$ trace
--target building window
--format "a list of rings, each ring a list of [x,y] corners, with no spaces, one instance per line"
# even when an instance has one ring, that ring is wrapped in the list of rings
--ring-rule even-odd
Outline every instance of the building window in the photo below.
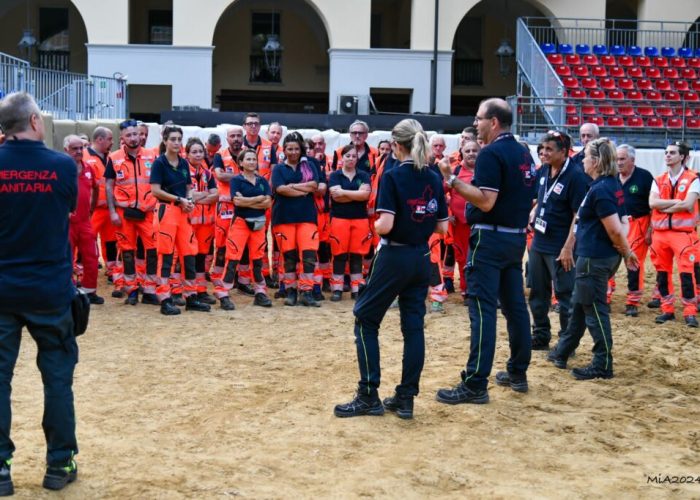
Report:
[[[273,12],[269,13],[253,12],[251,16],[252,25],[251,34],[252,32],[250,62],[250,70],[249,81],[256,83],[281,83],[281,67],[282,51],[278,51],[274,53],[270,51],[266,54],[264,50],[273,35],[279,43],[281,39],[280,22],[280,13]]]
[[[411,0],[372,0],[371,6],[370,31],[370,48],[385,48],[410,49],[410,29],[412,4]]]
[[[149,21],[148,30],[150,44],[172,45],[173,15],[172,10],[150,10],[148,14]]]
[[[465,17],[460,24],[455,36],[454,47],[454,59],[453,82],[454,86],[479,86],[483,85],[483,69],[484,63],[482,53],[482,19],[474,17]]]
[[[69,71],[70,61],[69,28],[68,16],[69,12],[67,8],[39,8],[39,28],[38,67],[60,71]]]

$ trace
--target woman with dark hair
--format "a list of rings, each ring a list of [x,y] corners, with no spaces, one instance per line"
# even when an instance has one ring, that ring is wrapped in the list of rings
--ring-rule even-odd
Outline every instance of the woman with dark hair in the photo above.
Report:
[[[330,244],[333,257],[331,287],[332,292],[331,301],[341,301],[346,266],[349,262],[351,285],[351,298],[356,299],[359,289],[364,283],[362,272],[362,260],[369,250],[373,235],[369,225],[367,206],[371,188],[369,175],[365,172],[356,170],[357,154],[354,145],[350,144],[341,149],[342,167],[330,174],[329,187],[331,199]]]
[[[562,333],[558,343],[546,358],[558,368],[565,369],[568,359],[577,347],[584,332],[587,327],[594,341],[592,361],[587,367],[572,369],[572,376],[578,380],[613,377],[612,334],[609,314],[610,308],[606,299],[608,279],[616,273],[622,257],[629,269],[636,269],[640,262],[628,244],[625,230],[626,220],[622,188],[617,178],[616,149],[608,138],[601,138],[587,143],[583,163],[585,171],[593,180],[577,212],[576,231],[576,251],[575,280],[572,301],[572,313],[566,330]]]
[[[318,245],[317,211],[313,194],[318,189],[319,177],[317,170],[309,162],[305,156],[305,146],[303,137],[297,132],[292,132],[286,136],[283,142],[285,161],[274,166],[271,181],[275,201],[272,210],[272,230],[281,253],[284,264],[283,282],[285,286],[286,294],[285,305],[295,306],[298,300],[304,306],[317,307],[321,306],[312,296]],[[297,268],[300,260],[302,264],[302,272],[297,280]]]
[[[159,201],[156,214],[156,244],[158,256],[158,282],[156,294],[161,303],[161,313],[165,315],[177,315],[181,312],[172,302],[170,280],[176,249],[183,261],[185,278],[183,294],[186,298],[186,310],[209,311],[210,306],[199,301],[196,292],[195,254],[197,250],[189,217],[194,208],[192,197],[192,181],[188,162],[179,155],[181,149],[183,133],[181,128],[174,126],[165,126],[162,133],[163,142],[166,146],[165,152],[156,159],[152,166],[150,180],[152,195]]]
[[[380,416],[386,408],[397,413],[400,418],[409,419],[413,417],[413,399],[418,393],[425,352],[424,331],[425,302],[430,278],[430,259],[428,240],[434,232],[443,234],[447,231],[448,217],[442,179],[427,167],[430,149],[426,135],[418,121],[405,118],[392,129],[392,150],[401,164],[383,173],[376,210],[380,214],[374,226],[381,239],[368,280],[354,307],[356,342],[360,380],[356,397],[348,403],[336,405],[334,412],[337,417],[351,417],[363,415]],[[378,395],[380,374],[378,332],[384,315],[398,294],[404,347],[402,378],[393,396],[381,401]]]
[[[189,220],[192,226],[197,244],[197,253],[195,257],[196,284],[197,296],[202,303],[215,304],[216,300],[207,293],[206,271],[211,265],[213,248],[216,202],[218,198],[218,192],[215,179],[206,162],[206,148],[200,139],[193,137],[188,140],[185,148],[191,176],[193,180],[191,195],[194,205],[193,211],[189,215]]]

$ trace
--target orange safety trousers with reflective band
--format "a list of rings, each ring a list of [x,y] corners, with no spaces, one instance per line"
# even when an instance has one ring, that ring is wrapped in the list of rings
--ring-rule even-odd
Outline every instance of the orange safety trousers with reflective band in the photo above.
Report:
[[[123,209],[118,207],[116,210],[121,220],[121,226],[115,226],[115,235],[119,252],[135,251],[137,247],[137,238],[141,239],[145,251],[155,249],[154,224],[154,213],[150,210],[146,212],[145,219],[141,221],[129,220],[124,217]],[[124,288],[127,292],[135,290],[138,286],[136,276],[125,276],[123,262],[119,262],[115,265],[113,277],[114,284],[116,289]],[[155,293],[155,279],[150,275],[145,274],[145,268],[139,270],[139,266],[137,264],[137,271],[141,278],[144,293]]]
[[[673,292],[672,281],[673,263],[675,257],[678,272],[693,275],[694,271],[694,264],[697,260],[698,244],[698,237],[695,232],[675,231],[654,231],[652,236],[651,259],[657,271],[667,273],[669,294],[661,297],[661,307],[663,312],[673,313],[675,298]],[[693,297],[682,297],[684,316],[695,315],[696,299],[693,291]]]
[[[106,208],[96,208],[91,217],[92,226],[95,234],[99,236],[102,256],[107,268],[108,275],[112,274],[116,262],[112,261],[107,261],[107,257],[106,242],[116,242],[116,234],[115,227],[111,222],[109,210]]]
[[[188,215],[178,206],[168,203],[159,203],[154,227],[156,228],[156,246],[158,254],[158,280],[156,293],[160,301],[171,296],[171,289],[170,276],[175,263],[174,253],[180,258],[194,256],[197,252],[197,245],[192,227],[189,222]],[[196,293],[196,285],[194,279],[185,279],[183,283],[183,295],[188,296]],[[169,261],[170,269],[163,269],[165,255],[173,255],[173,259]]]
[[[272,232],[277,242],[278,247],[282,255],[290,251],[297,251],[300,261],[303,259],[302,251],[308,250],[316,252],[319,246],[318,229],[316,225],[312,223],[294,223],[292,224],[281,224],[272,227]],[[307,273],[302,272],[298,281],[299,289],[303,291],[312,290],[314,282],[313,277],[313,272]],[[285,270],[283,281],[287,287],[294,288],[296,284],[296,272],[290,273]]]
[[[368,219],[346,219],[335,217],[330,221],[330,236],[331,252],[333,256],[349,253],[359,254],[364,256],[368,253],[372,242],[373,234],[370,228]]]
[[[444,302],[447,298],[447,292],[444,287],[444,282],[442,276],[441,247],[441,242],[443,239],[442,235],[433,232],[429,240],[430,256],[431,267],[437,268],[437,274],[440,280],[440,283],[434,286],[430,286],[429,291],[430,300],[438,302]]]
[[[226,243],[226,259],[231,260],[240,261],[247,245],[250,260],[263,259],[266,242],[266,233],[265,228],[255,231],[251,230],[245,220],[240,217],[236,217],[229,230],[228,237]]]
[[[640,304],[644,288],[644,274],[646,257],[650,246],[646,243],[645,238],[651,222],[651,217],[648,215],[636,218],[630,218],[628,235],[627,239],[631,249],[636,255],[639,261],[639,268],[636,274],[637,278],[636,283],[636,290],[628,290],[626,304],[637,306]],[[613,282],[609,288],[614,288],[614,278],[610,278]],[[633,284],[629,281],[628,286]],[[630,272],[628,269],[628,277]]]

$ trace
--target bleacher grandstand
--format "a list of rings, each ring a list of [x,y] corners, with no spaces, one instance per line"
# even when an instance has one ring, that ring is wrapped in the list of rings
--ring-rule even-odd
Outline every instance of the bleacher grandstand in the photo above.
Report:
[[[547,127],[577,128],[584,122],[596,123],[606,134],[634,144],[661,147],[671,138],[682,138],[696,144],[700,139],[700,48],[696,37],[687,36],[687,31],[665,29],[624,31],[607,29],[611,21],[559,20],[559,27],[543,27],[536,19],[523,18],[518,21],[518,73],[517,122],[518,132],[530,138],[538,135]],[[602,43],[617,38],[631,43]],[[649,44],[637,45],[636,39],[648,40]],[[656,40],[665,45],[650,44]]]

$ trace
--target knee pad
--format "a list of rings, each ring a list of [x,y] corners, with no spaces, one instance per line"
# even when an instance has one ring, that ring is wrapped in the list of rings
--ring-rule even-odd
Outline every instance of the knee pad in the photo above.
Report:
[[[333,273],[337,275],[341,275],[345,274],[345,269],[349,254],[345,253],[344,254],[340,254],[333,257]]]
[[[351,253],[349,256],[349,266],[351,274],[362,274],[363,257],[361,254],[357,254]]]
[[[262,273],[262,259],[256,259],[252,261],[253,273],[254,282],[259,283],[265,280],[264,279]]]
[[[173,264],[174,254],[164,254],[162,257],[161,270],[160,277],[167,278],[171,276],[172,264]]]
[[[322,242],[319,244],[318,257],[318,261],[321,263],[326,263],[330,261],[331,253],[330,244],[326,242]]]
[[[146,273],[154,276],[157,272],[157,267],[158,257],[156,249],[150,249],[145,252],[146,260]]]
[[[195,256],[183,256],[184,265],[185,269],[184,268],[185,279],[190,280],[194,280],[196,276]]]
[[[202,254],[197,254],[195,257],[195,272],[201,273],[205,272],[206,260],[206,255]]]
[[[143,243],[140,237],[136,239],[138,240],[137,241],[136,258],[140,260],[144,258],[145,253]]]
[[[317,260],[317,255],[316,251],[312,250],[302,250],[302,261],[305,274],[306,273],[313,273]]]
[[[639,276],[640,274],[638,269],[633,271],[628,269],[628,287],[629,291],[637,291],[639,288]]]
[[[692,273],[680,273],[680,278],[682,294],[682,297],[686,299],[691,299],[695,297],[695,291],[694,286],[693,277]]]
[[[215,266],[219,267],[223,267],[225,263],[225,259],[226,249],[225,247],[221,247],[216,250],[215,262]]]
[[[249,253],[248,246],[246,245],[243,251],[240,262],[244,264],[250,264]]]
[[[284,252],[283,256],[284,262],[284,266],[285,272],[296,272],[296,267],[298,260],[298,256],[296,250],[292,250]]]
[[[122,252],[122,258],[124,269],[124,274],[129,275],[133,275],[136,273],[135,264],[135,255],[133,250],[127,250]]]
[[[106,251],[106,256],[105,256],[107,261],[116,261],[117,259],[117,246],[116,241],[110,241],[105,243]]]
[[[236,269],[239,261],[228,261],[224,274],[223,281],[227,283],[233,283],[235,279]]]
[[[668,272],[662,271],[657,273],[657,283],[660,295],[663,297],[669,295],[668,278]]]
[[[694,274],[696,283],[700,284],[700,263],[695,263],[694,266]]]

